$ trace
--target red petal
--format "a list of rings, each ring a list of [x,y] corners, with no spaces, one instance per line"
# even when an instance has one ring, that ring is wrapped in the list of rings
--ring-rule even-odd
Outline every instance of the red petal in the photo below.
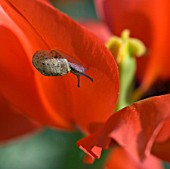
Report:
[[[88,137],[83,139],[78,142],[79,147],[84,149],[94,157],[96,158],[100,157],[100,153],[92,148],[97,147],[101,149],[107,149],[111,145],[111,141],[116,141],[119,145],[123,147],[136,159],[141,160],[150,154],[151,149],[153,144],[163,125],[170,117],[170,104],[169,106],[170,98],[170,94],[164,95],[150,98],[139,102],[127,107],[112,115],[107,121],[104,127],[99,131]]]
[[[169,66],[170,62],[169,43],[170,36],[169,32],[170,26],[170,12],[169,14],[170,1],[168,0],[161,1],[155,0],[154,1],[142,0],[138,1],[134,0],[96,0],[96,6],[98,10],[99,15],[101,15],[108,24],[114,34],[119,35],[123,29],[130,29],[132,36],[141,39],[145,43],[148,48],[148,52],[147,57],[139,59],[138,68],[138,75],[141,80],[142,78],[142,90],[145,91],[152,85],[155,80],[160,79],[166,79],[170,78],[170,71]]]
[[[8,104],[6,100],[2,97],[0,97],[0,111],[1,109],[0,116],[0,142],[2,143],[12,139],[20,136],[23,135],[37,131],[40,127],[39,125],[23,116],[16,111],[12,106]]]
[[[68,127],[67,123],[65,122],[54,113],[56,112],[51,112],[50,109],[39,92],[39,90],[36,85],[36,82],[34,78],[34,73],[31,65],[29,61],[28,56],[24,49],[19,40],[7,27],[0,25],[0,35],[1,39],[0,56],[1,54],[0,60],[1,64],[0,71],[0,91],[12,106],[16,108],[19,112],[36,120],[42,124],[46,125],[50,123],[56,126]],[[23,43],[25,42],[24,35],[23,37],[21,33],[20,38],[23,38]],[[15,29],[15,27],[12,28]]]
[[[160,161],[154,157],[152,156],[151,156],[142,162],[138,162],[133,159],[124,149],[120,148],[115,148],[117,149],[113,149],[107,160],[105,167],[105,168],[110,169],[114,169],[112,168],[119,169],[152,169],[150,168],[159,169],[163,169],[163,167]]]
[[[170,130],[169,132],[170,126],[170,119],[169,119],[166,121],[165,122],[158,135],[156,138],[156,140],[152,148],[152,154],[153,154],[162,159],[163,160],[170,162],[170,150],[169,152],[170,148]]]
[[[112,35],[111,31],[108,29],[107,25],[102,22],[91,20],[87,20],[89,21],[83,21],[79,23],[87,28],[93,33],[100,39],[105,43],[106,42],[107,42]]]
[[[165,161],[170,162],[170,150],[169,152],[170,148],[170,140],[167,141],[162,143],[155,143],[153,146],[152,150],[152,154],[153,154],[161,159]]]
[[[79,90],[77,87],[76,77],[70,74],[63,77],[58,77],[50,78],[37,74],[36,75],[39,87],[42,91],[44,98],[48,103],[51,108],[63,118],[72,123],[74,123],[87,130],[90,124],[95,123],[103,123],[112,113],[115,107],[118,95],[119,87],[117,66],[111,54],[100,41],[86,30],[81,27],[68,17],[41,0],[37,1],[33,0],[10,0],[8,1],[4,1],[4,9],[8,14],[19,26],[26,35],[30,42],[32,43],[33,49],[58,49],[68,54],[81,63],[84,67],[88,67],[87,74],[94,78],[94,83],[92,83],[87,79],[81,77],[81,86]],[[32,38],[32,34],[36,32],[36,36]],[[31,59],[33,55],[28,55],[29,59]],[[29,37],[29,31],[31,32],[30,35]]]

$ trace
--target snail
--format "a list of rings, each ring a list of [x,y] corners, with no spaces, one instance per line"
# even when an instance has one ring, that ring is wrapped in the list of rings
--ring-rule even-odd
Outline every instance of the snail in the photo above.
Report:
[[[57,50],[39,50],[33,55],[32,62],[35,68],[42,74],[46,76],[62,76],[69,73],[70,72],[77,76],[78,83],[77,86],[80,87],[80,76],[83,76],[87,78],[91,81],[93,82],[93,78],[84,73],[86,69],[80,64],[73,61],[69,55],[69,57],[65,54]]]

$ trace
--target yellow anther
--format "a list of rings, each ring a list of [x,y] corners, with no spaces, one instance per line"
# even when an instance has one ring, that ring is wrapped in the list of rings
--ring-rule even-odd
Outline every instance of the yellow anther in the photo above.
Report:
[[[111,52],[115,58],[118,64],[122,64],[122,63],[126,57],[138,57],[144,55],[144,54],[146,51],[145,44],[144,46],[143,42],[135,38],[130,38],[130,31],[126,29],[122,32],[121,37],[114,36],[110,38],[110,39],[106,44],[106,46]]]

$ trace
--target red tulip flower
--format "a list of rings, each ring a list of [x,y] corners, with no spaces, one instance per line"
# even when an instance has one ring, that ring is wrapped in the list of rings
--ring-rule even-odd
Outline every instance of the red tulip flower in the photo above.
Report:
[[[143,41],[148,49],[146,56],[142,58],[138,59],[137,74],[138,78],[141,82],[140,89],[142,93],[147,91],[157,80],[166,80],[170,79],[170,71],[169,66],[170,62],[169,43],[170,36],[169,32],[170,26],[170,15],[169,11],[170,5],[170,1],[168,0],[161,1],[157,0],[152,1],[144,0],[118,0],[120,1],[114,0],[96,0],[95,3],[97,11],[99,15],[108,25],[110,29],[114,35],[119,35],[125,29],[129,29],[132,36],[139,39]]]
[[[86,30],[67,16],[56,9],[46,0],[0,0],[0,35],[1,39],[0,52],[0,60],[1,64],[0,71],[0,94],[2,97],[1,113],[2,119],[8,124],[9,130],[4,131],[0,131],[0,135],[3,135],[2,139],[9,135],[14,125],[14,121],[18,122],[15,129],[11,137],[31,131],[35,129],[39,126],[46,126],[56,128],[71,130],[79,128],[85,132],[89,132],[95,129],[99,124],[103,124],[112,113],[115,108],[119,90],[118,73],[116,64],[111,54],[99,40]],[[94,79],[93,83],[84,77],[81,77],[81,85],[79,89],[77,86],[77,79],[72,73],[59,77],[50,77],[41,75],[32,64],[32,58],[35,52],[40,50],[58,50],[68,55],[81,64],[85,69],[86,73]],[[1,121],[0,125],[4,125]],[[15,116],[16,120],[12,117]]]
[[[6,122],[5,124],[1,122],[0,139],[5,140],[31,132],[35,131],[39,128],[47,126],[52,128],[72,130],[78,128],[85,133],[95,132],[93,134],[77,143],[95,158],[100,156],[101,150],[107,148],[116,142],[128,152],[132,157],[131,161],[138,159],[140,160],[151,153],[165,160],[169,161],[169,152],[165,151],[169,145],[169,140],[170,136],[168,130],[170,114],[169,106],[170,96],[168,95],[152,98],[140,102],[121,110],[120,112],[113,114],[117,101],[119,89],[118,72],[117,67],[112,55],[105,47],[102,42],[89,32],[67,16],[51,6],[47,0],[0,0],[0,35],[1,39],[0,52],[1,56],[0,79],[1,112],[2,120]],[[69,73],[60,77],[50,77],[41,75],[34,67],[32,63],[32,58],[35,53],[43,50],[49,51],[54,50],[59,51],[69,56],[79,63],[84,67],[87,74],[95,80],[92,84],[86,77],[81,77],[80,88],[77,87],[77,80],[74,74]],[[125,151],[123,150],[122,156]]]

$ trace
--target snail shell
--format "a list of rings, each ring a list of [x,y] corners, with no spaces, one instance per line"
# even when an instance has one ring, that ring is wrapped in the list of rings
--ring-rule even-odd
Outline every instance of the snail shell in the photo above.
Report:
[[[65,58],[63,58],[61,54],[55,50],[48,51],[46,50],[39,50],[41,51],[37,51],[33,56],[32,62],[35,68],[42,74],[46,76],[62,76],[70,72],[71,70],[68,60]]]

